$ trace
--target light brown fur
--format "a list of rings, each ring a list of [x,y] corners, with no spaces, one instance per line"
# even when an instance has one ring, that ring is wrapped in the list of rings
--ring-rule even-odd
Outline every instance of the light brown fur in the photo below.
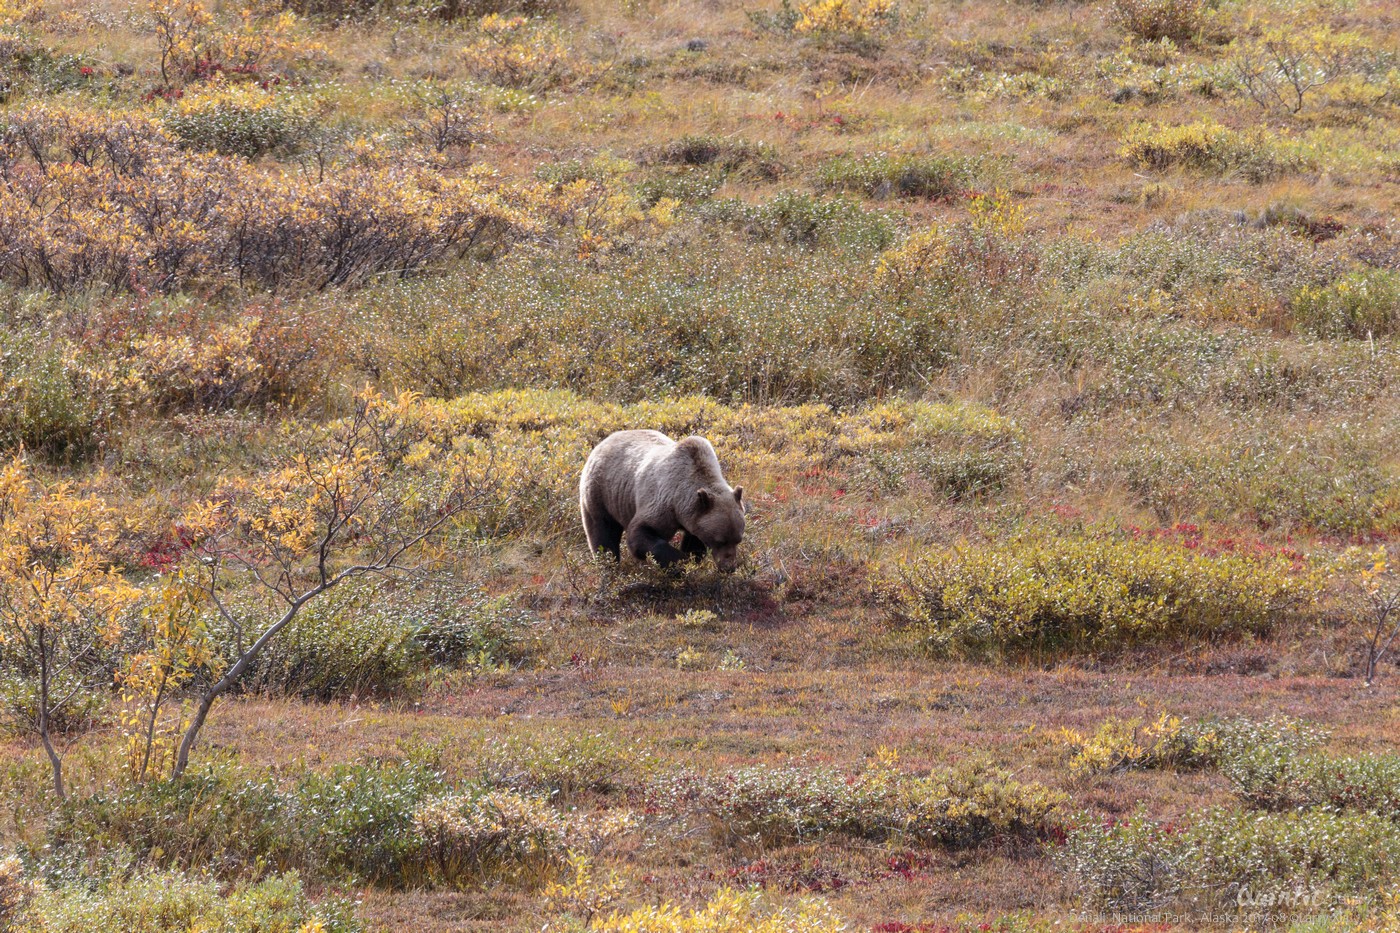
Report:
[[[580,511],[591,551],[604,550],[619,559],[624,532],[629,550],[641,561],[649,554],[664,568],[687,557],[698,559],[711,552],[721,570],[732,571],[738,564],[738,546],[746,530],[741,487],[731,488],[724,478],[712,445],[703,437],[691,436],[676,442],[658,431],[631,430],[613,433],[594,448],[587,460],[580,481]],[[680,550],[669,543],[677,531],[684,531]]]

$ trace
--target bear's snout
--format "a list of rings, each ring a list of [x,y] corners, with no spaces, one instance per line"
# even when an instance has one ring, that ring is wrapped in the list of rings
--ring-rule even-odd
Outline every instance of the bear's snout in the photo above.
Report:
[[[739,562],[738,545],[729,545],[714,549],[713,557],[719,570],[726,573],[732,573],[737,569]]]

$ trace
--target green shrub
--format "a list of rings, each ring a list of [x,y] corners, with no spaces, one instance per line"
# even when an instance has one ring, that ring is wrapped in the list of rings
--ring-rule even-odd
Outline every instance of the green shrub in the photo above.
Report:
[[[861,156],[839,156],[819,166],[816,173],[816,184],[820,188],[858,192],[874,198],[889,197],[949,199],[963,194],[977,178],[983,167],[979,159],[965,156],[874,153]]]
[[[835,833],[878,840],[896,839],[955,849],[974,846],[990,839],[1044,838],[1063,802],[1063,796],[1038,784],[1016,782],[1008,772],[974,764],[916,777],[893,768],[892,761],[882,759],[855,776],[822,767],[750,767],[706,776],[674,775],[653,782],[651,798],[666,810],[689,806],[704,814],[720,838],[769,846],[815,840]]]
[[[293,154],[308,138],[315,123],[304,105],[252,84],[217,85],[212,90],[186,94],[163,118],[164,127],[185,147],[254,159],[268,154],[286,156]]]
[[[431,662],[469,668],[493,669],[524,657],[522,635],[529,619],[503,598],[489,598],[474,587],[454,581],[436,580],[392,586],[375,579],[350,580],[303,610],[282,636],[267,648],[243,680],[246,688],[325,699],[355,695],[391,696],[409,690]]]
[[[475,587],[454,583],[440,583],[419,588],[397,598],[414,633],[414,638],[432,661],[441,664],[490,669],[526,658],[523,636],[533,620],[529,614],[513,607],[508,597],[489,597]]]
[[[332,878],[344,876],[374,883],[410,885],[425,879],[421,840],[414,827],[414,815],[424,802],[447,791],[441,775],[422,765],[374,761],[366,764],[339,765],[327,775],[309,774],[299,782],[292,795],[291,804],[308,857],[308,868]]]
[[[1186,826],[1162,824],[1138,817],[1126,821],[1085,825],[1069,833],[1066,843],[1055,852],[1055,861],[1087,901],[1114,910],[1142,911],[1189,903],[1193,909],[1235,910],[1268,900],[1279,905],[1293,904],[1299,892],[1305,894],[1304,912],[1372,900],[1400,879],[1400,826],[1369,814],[1337,813],[1316,809],[1296,813],[1268,814],[1214,810]]]
[[[237,770],[218,768],[177,778],[71,798],[54,811],[48,825],[46,863],[53,870],[72,876],[92,866],[100,867],[108,853],[128,852],[138,860],[162,867],[195,868],[229,878],[260,873],[269,868],[286,868],[301,863],[303,852],[285,799],[272,779],[250,777]]]
[[[364,928],[354,920],[351,905],[341,902],[311,903],[294,873],[236,886],[225,895],[216,882],[175,872],[152,872],[110,881],[94,890],[82,882],[39,892],[15,922],[14,933],[90,933],[99,929],[129,933],[187,933],[206,930],[222,933],[296,933],[313,930],[328,933],[357,933]]]
[[[681,795],[706,815],[722,839],[774,845],[805,841],[836,833],[863,835],[863,829],[889,810],[891,791],[886,785],[862,780],[848,780],[845,774],[830,768],[753,766],[702,778],[693,786],[680,788]]]
[[[1400,333],[1400,272],[1376,269],[1363,269],[1326,284],[1303,286],[1293,297],[1290,312],[1295,328],[1305,333],[1324,338],[1383,338]]]
[[[54,463],[74,463],[88,459],[98,451],[113,413],[104,393],[95,388],[91,374],[63,344],[5,327],[0,335],[0,449],[12,450],[22,445],[28,451]]]
[[[414,829],[414,815],[426,802],[447,792],[443,776],[420,764],[373,761],[336,767],[327,774],[308,773],[284,790],[271,777],[223,768],[66,801],[51,817],[42,863],[47,873],[66,878],[120,871],[127,863],[208,871],[221,878],[258,877],[270,870],[296,869],[311,879],[347,879],[398,885],[420,883],[426,878],[421,839]]]
[[[798,192],[784,192],[765,202],[754,205],[732,200],[712,202],[699,215],[704,219],[736,226],[755,239],[776,241],[810,249],[827,246],[853,250],[874,251],[888,247],[895,237],[895,226],[885,215],[865,209],[859,202],[843,197],[821,198]]]
[[[490,739],[484,744],[477,758],[482,779],[491,784],[557,797],[572,798],[583,792],[611,793],[637,780],[650,765],[650,757],[635,743],[627,743],[607,734],[550,730],[541,734],[512,733],[500,739]]]
[[[892,596],[895,612],[929,651],[957,653],[1079,648],[1108,649],[1137,643],[1266,633],[1287,613],[1318,592],[1314,578],[1296,571],[1287,559],[1201,554],[1173,542],[1116,535],[1024,532],[1002,543],[939,548],[925,558],[904,562]]]
[[[1221,770],[1241,799],[1253,807],[1275,811],[1321,807],[1334,811],[1368,811],[1388,819],[1400,819],[1400,755],[1386,754],[1351,757],[1336,757],[1325,755],[1300,755],[1296,750],[1263,747],[1243,749],[1221,761]]]
[[[660,150],[657,159],[663,163],[692,166],[710,166],[727,173],[739,171],[766,179],[775,179],[781,174],[783,167],[776,148],[770,145],[730,136],[688,135],[671,142]]]
[[[434,878],[450,885],[472,884],[506,878],[535,885],[549,878],[575,853],[594,854],[615,837],[635,827],[635,821],[626,810],[588,816],[560,813],[541,800],[506,790],[472,791],[440,798],[422,806],[414,816],[414,828],[423,840],[423,851]]]
[[[406,615],[406,608],[377,581],[364,579],[349,581],[306,607],[276,642],[269,645],[243,680],[246,688],[326,699],[354,695],[391,695],[403,691],[427,661],[415,636],[412,617]]]
[[[698,204],[708,201],[724,182],[723,176],[717,172],[688,170],[679,172],[660,172],[653,174],[638,184],[636,190],[639,203],[642,208],[649,209],[665,199],[670,199],[683,204]]]

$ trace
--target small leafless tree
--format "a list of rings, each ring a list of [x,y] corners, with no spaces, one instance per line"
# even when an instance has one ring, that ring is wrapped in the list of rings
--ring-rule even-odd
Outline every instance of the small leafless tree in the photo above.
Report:
[[[1356,588],[1359,593],[1365,649],[1364,684],[1369,687],[1373,684],[1381,663],[1400,637],[1400,582],[1390,563],[1383,548],[1374,554],[1368,567],[1362,570],[1359,583]]]
[[[447,465],[407,467],[406,456],[421,439],[400,416],[410,401],[393,402],[369,393],[359,398],[354,412],[322,442],[294,455],[286,465],[251,481],[234,481],[190,517],[189,526],[199,537],[192,562],[202,593],[227,627],[233,648],[226,668],[206,670],[194,683],[195,709],[179,744],[172,771],[182,775],[213,705],[233,688],[267,648],[318,597],[351,578],[402,570],[438,532],[482,497],[483,489]],[[250,588],[266,597],[255,605],[272,608],[267,614],[236,604],[228,596]]]
[[[409,133],[415,140],[441,154],[452,150],[465,151],[478,144],[485,138],[485,124],[480,114],[476,95],[444,87],[434,87],[429,89],[416,91],[417,111],[408,121]]]

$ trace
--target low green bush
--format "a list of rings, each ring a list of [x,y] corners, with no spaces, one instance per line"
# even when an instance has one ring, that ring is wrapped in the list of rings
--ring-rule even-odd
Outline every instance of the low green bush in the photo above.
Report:
[[[423,765],[375,762],[338,766],[326,775],[309,774],[296,785],[289,802],[306,851],[308,868],[330,877],[343,877],[391,885],[412,885],[426,878],[422,855],[423,840],[414,829],[414,814],[424,802],[447,791],[442,775]]]
[[[754,239],[789,244],[810,250],[827,247],[866,252],[884,250],[894,241],[896,230],[893,221],[882,213],[867,209],[857,201],[842,196],[822,198],[799,192],[783,192],[764,202],[750,204],[736,200],[720,200],[704,205],[699,212],[700,219],[736,227]]]
[[[819,188],[858,192],[873,198],[889,197],[949,199],[960,195],[973,186],[983,167],[981,160],[973,157],[954,155],[873,153],[861,156],[839,156],[819,166],[814,180]]]
[[[1400,880],[1400,826],[1367,813],[1336,813],[1322,808],[1299,812],[1272,814],[1213,810],[1187,825],[1164,824],[1138,817],[1120,822],[1090,823],[1070,832],[1064,844],[1054,851],[1054,860],[1086,901],[1117,911],[1159,910],[1189,903],[1193,910],[1248,910],[1250,904],[1269,903],[1277,907],[1298,906],[1303,913],[1372,900]]]
[[[1066,534],[1026,531],[999,543],[938,548],[925,557],[903,563],[890,597],[895,614],[921,646],[936,653],[989,653],[1038,649],[1110,649],[1138,643],[1262,634],[1318,592],[1318,582],[1284,558],[1201,554],[1174,542],[1115,534]]]
[[[352,905],[338,901],[312,903],[295,873],[270,877],[259,882],[240,884],[225,893],[216,881],[177,872],[151,872],[109,881],[95,888],[79,883],[38,890],[12,924],[13,933],[91,933],[100,929],[128,933],[189,933],[208,930],[230,933],[358,933],[365,928],[353,918]]]
[[[629,743],[607,734],[551,730],[538,734],[515,733],[499,739],[486,740],[476,758],[482,780],[490,784],[567,799],[584,792],[609,793],[638,782],[651,764],[651,757],[636,743]]]
[[[425,587],[411,587],[407,593],[396,597],[396,603],[405,613],[405,618],[416,642],[434,663],[487,670],[523,660],[528,655],[524,635],[533,620],[530,614],[514,607],[507,597],[489,597],[476,587],[455,582],[441,582]]]
[[[12,331],[7,324],[0,336],[0,450],[12,451],[21,446],[30,453],[55,463],[74,463],[88,459],[99,450],[114,410],[103,392],[94,390],[93,380],[79,360],[62,345],[17,328]]]
[[[1303,286],[1293,297],[1290,312],[1295,327],[1304,333],[1326,338],[1382,338],[1400,333],[1400,273],[1378,269],[1363,269],[1322,285]]]
[[[209,90],[187,95],[177,102],[163,118],[164,127],[185,147],[256,159],[264,155],[290,156],[309,138],[315,123],[305,104],[251,84],[220,84]]]
[[[770,846],[809,841],[836,834],[879,840],[901,840],[953,849],[968,848],[992,839],[1033,839],[1047,837],[1065,797],[1038,784],[1015,781],[1008,772],[975,763],[918,777],[895,769],[891,761],[881,760],[855,776],[824,767],[751,767],[710,775],[672,775],[654,781],[650,793],[667,810],[692,807],[707,819],[721,839]]]
[[[278,640],[269,645],[242,681],[245,689],[329,699],[350,696],[390,696],[410,691],[431,663],[487,671],[524,658],[523,634],[530,619],[504,598],[489,598],[477,588],[454,580],[403,581],[395,585],[364,578],[346,582],[304,609]],[[228,641],[221,619],[210,623]]]
[[[126,852],[137,862],[164,868],[192,868],[232,878],[305,864],[304,853],[287,801],[272,779],[221,766],[171,780],[157,781],[82,797],[71,797],[54,811],[49,820],[44,858],[47,870],[72,878],[87,873],[101,874],[108,854]]]
[[[1387,819],[1400,820],[1400,755],[1386,754],[1346,757],[1323,755],[1301,755],[1286,749],[1262,747],[1244,749],[1221,762],[1221,770],[1241,799],[1253,807],[1274,811],[1321,808],[1337,811],[1368,811]]]
[[[557,811],[541,799],[506,790],[477,790],[438,798],[422,806],[414,815],[414,828],[423,841],[423,853],[433,879],[454,887],[504,879],[536,885],[550,878],[576,853],[594,855],[618,836],[634,828],[635,820],[627,810],[593,815],[581,815]]]
[[[773,145],[730,136],[688,135],[669,143],[657,153],[657,161],[675,165],[710,166],[727,173],[739,171],[769,180],[779,176],[784,169],[777,150]]]

